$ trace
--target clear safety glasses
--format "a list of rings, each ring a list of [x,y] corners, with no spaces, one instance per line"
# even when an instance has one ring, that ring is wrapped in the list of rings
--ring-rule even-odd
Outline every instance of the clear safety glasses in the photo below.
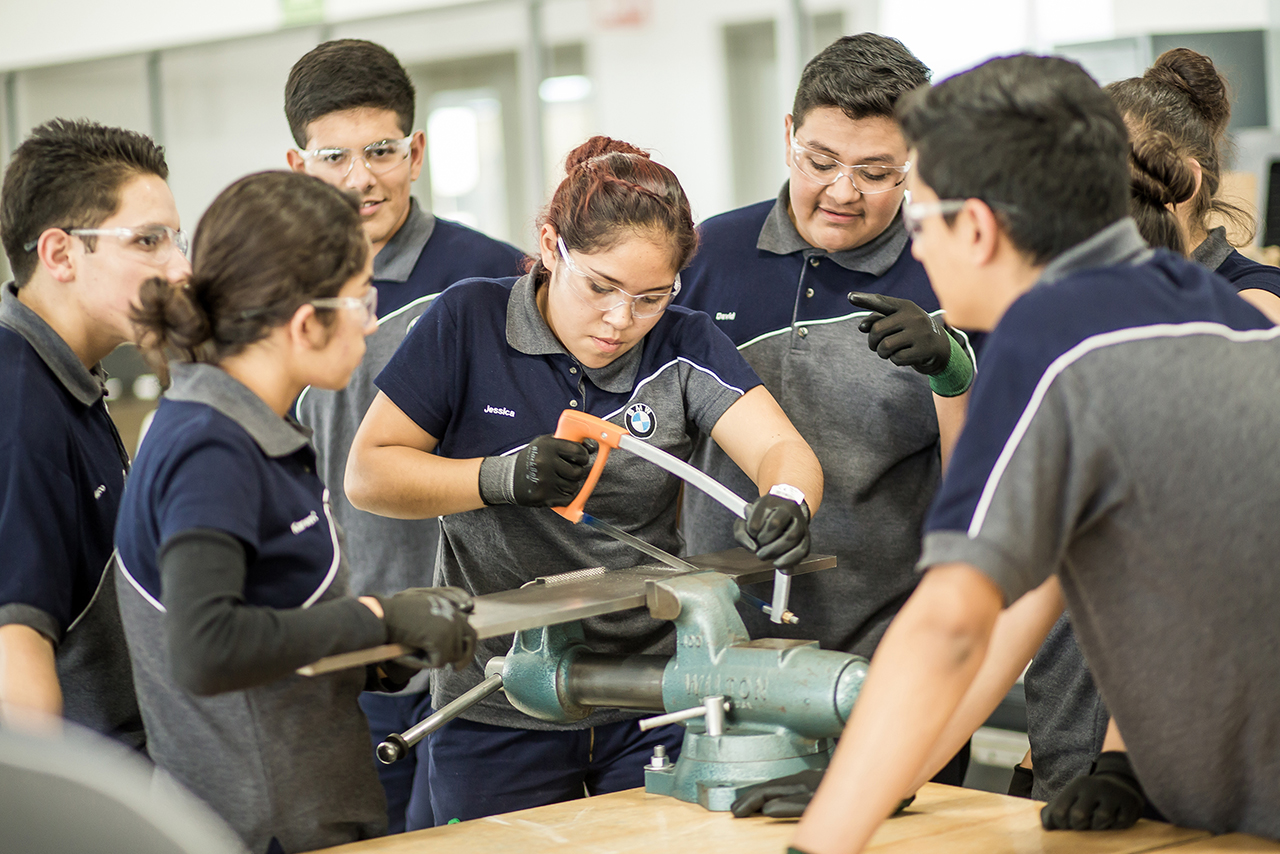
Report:
[[[913,238],[919,235],[923,227],[924,220],[933,215],[948,216],[958,213],[969,199],[947,199],[930,202],[912,202],[911,194],[907,192],[902,208],[903,226]],[[974,198],[993,210],[1005,216],[1016,216],[1020,213],[1016,205]]]
[[[960,211],[967,200],[963,199],[950,199],[933,202],[923,202],[911,203],[908,198],[904,203],[902,209],[903,226],[912,237],[918,236],[922,230],[924,220],[933,215],[949,216]]]
[[[793,132],[791,143],[792,160],[803,176],[821,185],[833,185],[842,177],[847,177],[859,192],[867,195],[887,192],[901,185],[911,167],[909,161],[900,166],[869,164],[847,165],[831,157],[811,150],[800,144]]]
[[[89,228],[60,227],[56,229],[80,238],[93,237],[106,237],[118,241],[128,249],[145,257],[147,261],[157,266],[163,266],[169,261],[175,249],[184,256],[188,256],[189,242],[186,232],[159,224],[153,224],[137,227]],[[28,242],[24,247],[25,251],[31,252],[38,246],[38,240]]]
[[[377,313],[377,305],[378,293],[376,287],[371,286],[363,297],[340,297],[322,298],[309,301],[310,306],[325,309],[347,309],[359,313],[364,329],[376,329],[378,320]]]
[[[670,290],[657,293],[647,293],[636,296],[615,287],[600,283],[579,268],[571,258],[562,237],[557,237],[557,243],[559,252],[568,269],[573,275],[569,277],[571,290],[584,304],[605,314],[630,302],[632,317],[641,318],[649,317],[663,313],[682,286],[678,273]]]
[[[365,146],[357,151],[349,148],[322,148],[298,151],[313,176],[334,180],[344,179],[350,172],[359,159],[371,173],[378,174],[386,173],[407,161],[413,138],[412,134],[401,139],[382,140]]]

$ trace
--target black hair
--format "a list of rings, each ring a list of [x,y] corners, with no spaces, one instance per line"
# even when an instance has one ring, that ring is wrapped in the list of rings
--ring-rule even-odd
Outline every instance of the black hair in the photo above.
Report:
[[[394,55],[381,45],[359,39],[340,39],[322,43],[299,59],[290,70],[285,89],[285,111],[294,140],[299,147],[306,147],[306,128],[313,121],[334,112],[365,107],[389,110],[396,113],[400,129],[406,137],[412,132],[415,109],[415,89],[406,72]]]
[[[1133,144],[1134,193],[1133,214],[1147,241],[1186,252],[1181,235],[1171,247],[1168,230],[1177,228],[1175,218],[1163,205],[1191,200],[1190,221],[1199,231],[1207,231],[1211,213],[1230,222],[1245,235],[1245,243],[1252,241],[1255,219],[1244,209],[1218,198],[1223,168],[1230,151],[1225,137],[1232,109],[1228,82],[1207,56],[1185,48],[1174,48],[1162,54],[1143,76],[1110,83],[1106,89],[1125,118]],[[1193,197],[1194,175],[1184,158],[1192,157],[1201,165],[1201,185]],[[1189,179],[1193,184],[1186,193],[1181,190]],[[1168,176],[1177,187],[1162,180]]]
[[[151,364],[163,373],[168,358],[216,364],[268,335],[309,300],[335,296],[345,283],[364,268],[369,250],[355,198],[309,175],[284,171],[255,173],[239,180],[221,192],[201,218],[192,243],[192,273],[188,281],[176,287],[160,277],[144,282],[133,316],[140,348]]]
[[[1020,55],[991,60],[939,84],[908,95],[899,106],[898,118],[909,145],[914,146],[919,177],[941,198],[977,198],[989,203],[1014,244],[1040,265],[1126,216],[1128,209],[1128,141],[1125,125],[1111,100],[1078,64],[1058,57]]]
[[[570,152],[565,163],[566,175],[555,191],[550,202],[538,218],[537,225],[551,224],[569,248],[588,253],[608,248],[629,232],[648,232],[670,241],[675,269],[683,269],[696,250],[697,240],[688,199],[674,173],[665,166],[650,159],[648,153],[628,143],[603,136],[595,136]],[[540,259],[534,259],[529,267],[535,282],[540,285],[548,279],[549,274]]]
[[[930,81],[930,70],[897,39],[872,33],[863,33],[840,38],[817,54],[803,69],[792,106],[793,127],[798,128],[813,108],[836,107],[852,120],[873,117],[893,117],[896,104],[902,95]]]
[[[37,126],[12,155],[0,192],[0,236],[18,287],[28,283],[38,264],[37,252],[27,249],[49,228],[95,228],[119,209],[121,187],[136,176],[154,175],[166,181],[169,173],[162,148],[144,134],[87,121],[58,118]]]

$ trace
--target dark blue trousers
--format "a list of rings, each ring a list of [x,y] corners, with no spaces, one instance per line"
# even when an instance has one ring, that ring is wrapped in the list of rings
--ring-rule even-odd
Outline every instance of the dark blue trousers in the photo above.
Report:
[[[649,761],[655,745],[663,744],[673,761],[678,755],[685,728],[673,724],[642,733],[634,720],[581,730],[547,731],[513,729],[455,719],[428,737],[429,745],[432,809],[439,826],[453,819],[466,820],[639,787],[644,783],[644,767]]]
[[[430,794],[427,742],[423,740],[399,761],[388,766],[374,759],[388,804],[388,833],[392,834],[434,826]],[[374,748],[390,734],[403,732],[432,713],[430,693],[426,692],[406,695],[391,695],[365,691],[359,698],[359,703],[369,721],[371,741]]]

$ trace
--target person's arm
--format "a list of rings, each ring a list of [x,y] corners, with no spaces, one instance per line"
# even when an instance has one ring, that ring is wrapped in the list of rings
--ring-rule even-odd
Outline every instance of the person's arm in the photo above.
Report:
[[[1280,324],[1280,296],[1260,288],[1248,288],[1239,291],[1239,295],[1257,308],[1274,323]]]
[[[1127,751],[1123,738],[1115,722],[1114,718],[1109,718],[1102,748],[1102,752],[1119,751]]]
[[[248,605],[243,598],[248,559],[244,545],[233,535],[212,529],[191,529],[167,538],[159,553],[165,637],[173,676],[180,686],[196,695],[208,695],[265,684],[288,675],[297,668],[328,655],[371,647],[386,642],[386,627],[369,606],[347,598],[286,610]]]
[[[359,509],[393,518],[421,519],[478,509],[484,506],[479,487],[481,459],[451,459],[433,453],[439,441],[420,427],[383,392],[379,392],[364,418],[350,449],[344,482],[348,499]]]
[[[934,393],[933,398],[938,420],[942,469],[945,474],[950,461],[951,454],[962,430],[966,419],[970,391],[967,390],[961,394],[950,398]]]
[[[243,598],[248,559],[244,545],[235,536],[213,529],[189,529],[167,539],[159,553],[166,642],[174,681],[193,694],[208,695],[262,685],[287,676],[299,667],[326,656],[375,646],[387,642],[402,643],[424,652],[433,667],[456,661],[461,666],[470,661],[476,638],[466,619],[471,597],[457,590],[408,589],[391,597],[339,598],[305,607],[282,609],[247,604]]]
[[[1031,660],[1063,611],[1064,603],[1058,578],[1053,576],[1039,587],[1023,596],[1000,614],[996,621],[985,657],[968,690],[933,746],[921,770],[910,788],[913,792],[933,777],[990,716]]]
[[[516,454],[472,459],[450,459],[431,453],[438,440],[421,428],[384,394],[380,392],[358,431],[347,463],[345,485],[348,497],[357,508],[395,518],[415,519],[467,511],[494,504],[555,507],[568,505],[581,488],[590,471],[590,453],[596,449],[595,441],[573,442],[549,434],[535,437]]]
[[[62,694],[56,671],[54,643],[47,637],[29,626],[14,623],[0,626],[0,725],[38,733],[47,733],[58,728],[63,706]]]
[[[872,660],[868,675],[825,778],[799,825],[792,845],[810,854],[852,854],[863,849],[881,822],[891,814],[910,790],[915,777],[977,675],[1003,605],[1003,594],[993,581],[970,564],[952,563],[933,566],[890,626]]]
[[[811,514],[816,513],[821,502],[823,490],[823,478],[820,464],[812,450],[765,387],[760,385],[748,391],[724,412],[711,431],[711,437],[756,485],[761,495],[767,494],[770,488],[778,484],[788,484],[802,491]]]
[[[763,385],[757,385],[740,397],[717,420],[710,435],[755,484],[761,495],[747,504],[743,518],[734,520],[734,539],[757,556],[784,570],[797,564],[810,553],[809,520],[821,502],[823,481],[821,467],[812,451]]]

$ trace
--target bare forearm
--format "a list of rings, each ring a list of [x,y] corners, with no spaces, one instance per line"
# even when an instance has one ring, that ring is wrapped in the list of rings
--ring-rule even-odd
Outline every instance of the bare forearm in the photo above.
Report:
[[[953,397],[944,397],[937,394],[933,395],[939,428],[941,458],[943,471],[947,469],[953,450],[964,425],[967,414],[967,408],[970,392],[966,390],[963,394]]]
[[[1055,577],[1017,601],[997,618],[983,663],[956,710],[939,736],[911,787],[911,791],[915,791],[942,769],[992,713],[1023,671],[1060,615],[1063,607],[1059,585]]]
[[[0,724],[30,731],[46,732],[57,727],[62,711],[62,695],[56,669],[55,652],[52,640],[26,625],[10,624],[0,627]]]
[[[945,726],[979,668],[1000,604],[999,592],[979,590],[976,599],[964,585],[973,581],[957,578],[948,566],[932,570],[889,628],[873,660],[869,674],[824,781],[797,828],[794,845],[813,854],[851,854],[862,850],[880,823],[891,814],[910,787],[929,750]]]
[[[392,518],[419,519],[473,510],[484,506],[479,493],[479,472],[481,459],[450,459],[410,447],[400,446],[366,447],[358,449],[353,445],[345,476],[345,486],[348,498],[356,508]]]
[[[753,480],[758,487],[761,494],[767,493],[770,487],[779,483],[785,483],[796,487],[804,493],[811,514],[816,513],[821,502],[823,491],[823,479],[820,465],[809,446],[801,440],[779,441],[764,456]]]

